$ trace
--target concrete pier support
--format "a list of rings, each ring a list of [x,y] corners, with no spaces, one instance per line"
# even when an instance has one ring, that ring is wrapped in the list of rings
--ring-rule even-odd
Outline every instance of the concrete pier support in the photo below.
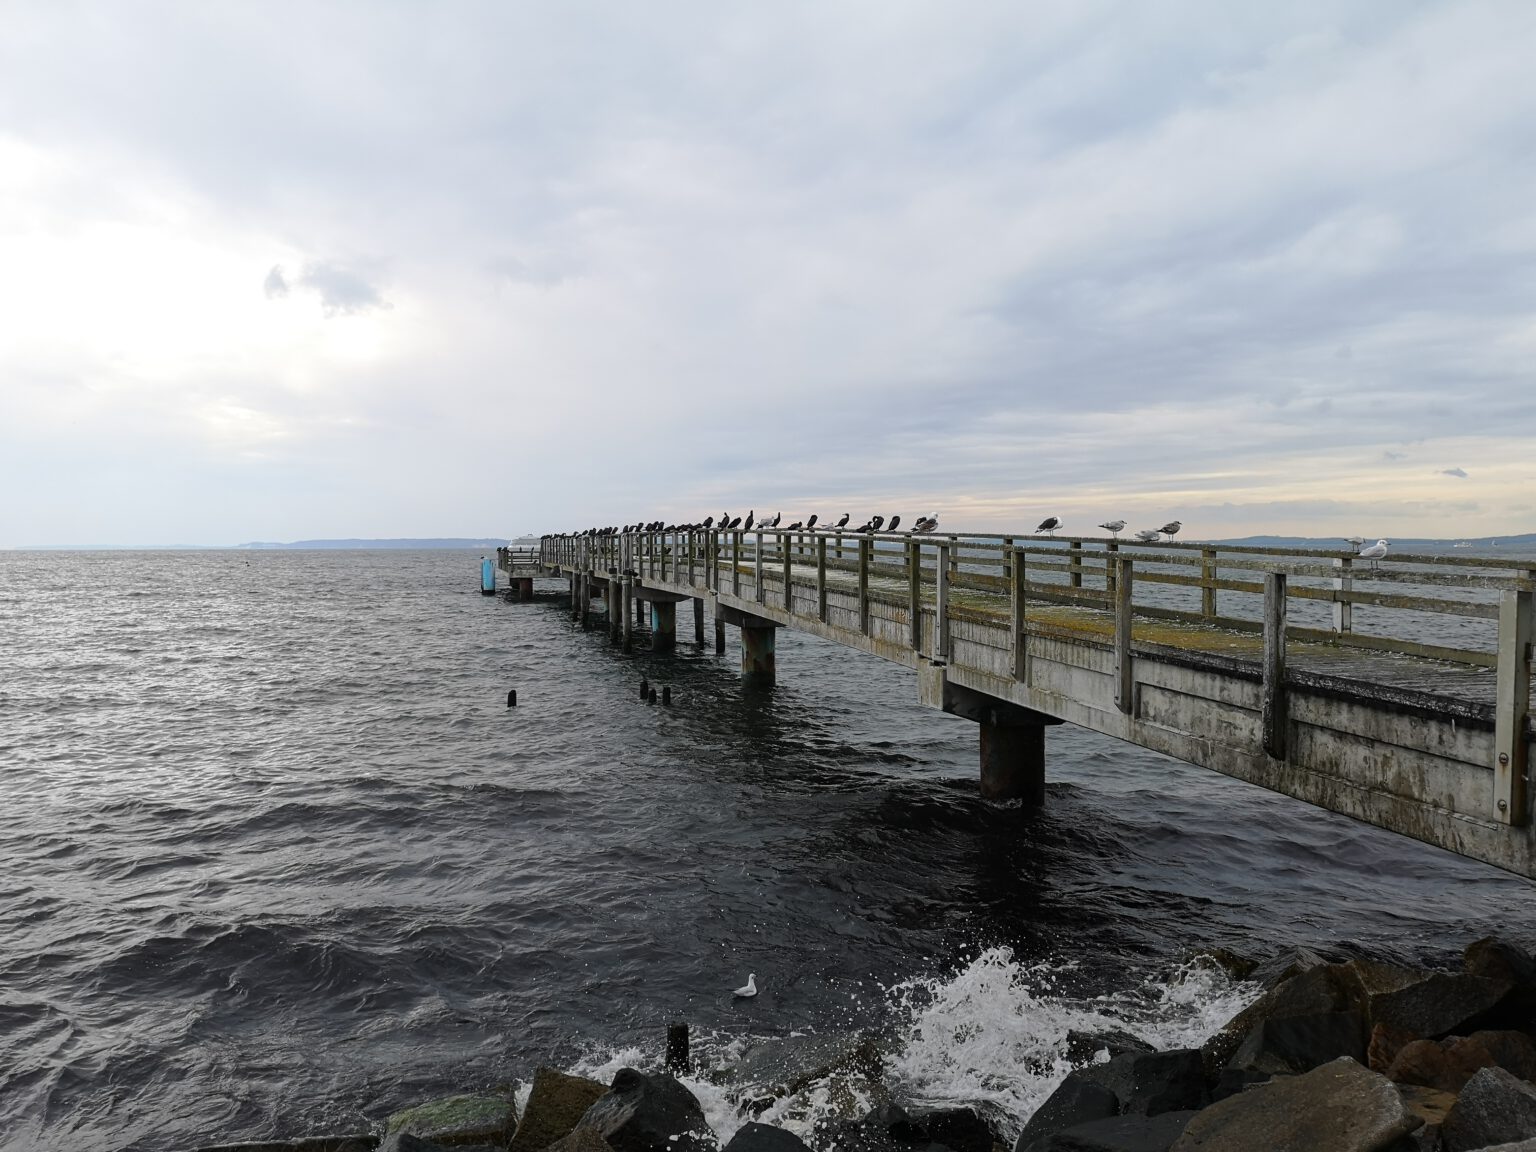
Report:
[[[1045,803],[1045,725],[1008,726],[982,722],[980,726],[980,794],[987,799],[1021,799],[1026,805],[1039,806]]]
[[[523,601],[532,601],[534,597],[534,582],[532,577],[524,577],[517,580],[517,590],[519,599]]]
[[[605,601],[606,617],[605,621],[610,643],[619,644],[622,640],[622,590],[617,578],[611,575],[605,584]]]
[[[692,605],[694,624],[695,643],[701,646],[704,644],[704,607],[702,598],[692,598]]]
[[[726,651],[726,633],[724,620],[717,614],[714,621],[715,643],[715,649],[716,655],[724,655]]]
[[[590,607],[592,588],[591,576],[584,572],[580,578],[579,601],[580,622],[583,630],[588,632],[591,628]]]
[[[576,573],[572,572],[569,577],[570,593],[570,615],[572,620],[580,619],[579,584],[580,578]]]
[[[634,601],[632,579],[626,575],[622,582],[622,599],[619,614],[622,630],[622,643],[623,651],[627,653],[632,650],[632,633],[633,617],[630,606]]]
[[[651,604],[652,626],[652,650],[656,652],[669,652],[675,649],[676,637],[676,604],[672,602],[654,601]]]
[[[742,646],[742,661],[741,666],[743,678],[759,685],[772,685],[776,679],[775,659],[776,627],[751,627],[743,626],[741,630]]]

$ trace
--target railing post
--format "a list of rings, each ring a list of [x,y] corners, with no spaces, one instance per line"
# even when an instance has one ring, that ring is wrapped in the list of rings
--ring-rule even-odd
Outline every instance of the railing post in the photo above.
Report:
[[[763,584],[763,534],[760,530],[754,534],[754,599],[760,604],[765,602],[765,594]]]
[[[1133,560],[1129,557],[1117,557],[1114,606],[1115,704],[1123,714],[1133,715],[1135,705],[1132,643],[1134,582],[1133,577]]]
[[[1500,823],[1521,828],[1530,821],[1528,745],[1525,734],[1530,707],[1530,666],[1536,623],[1533,619],[1533,592],[1528,588],[1506,592],[1500,606],[1498,642],[1494,766],[1494,818]]]
[[[1004,552],[1005,576],[1011,577],[1015,553],[1012,551],[1015,543],[1015,538],[1011,536],[1003,537]]]
[[[920,653],[922,644],[921,589],[921,542],[912,538],[906,544],[909,590],[910,643],[913,651]]]
[[[872,542],[868,536],[860,536],[858,543],[858,571],[857,576],[859,625],[861,633],[867,636],[870,630],[869,575],[872,552]]]
[[[782,560],[784,587],[784,610],[790,614],[794,614],[792,587],[792,552],[790,546],[790,536],[787,534],[780,537],[782,552]]]
[[[1012,674],[1015,682],[1028,683],[1027,648],[1026,580],[1027,571],[1024,554],[1014,551],[1010,545],[1004,556],[1009,579],[1012,628]]]
[[[815,550],[816,554],[816,582],[818,611],[818,619],[824,624],[827,619],[827,558],[826,537],[819,534],[816,538]]]
[[[843,559],[843,532],[837,531],[835,539],[835,558],[840,561]]]
[[[1208,619],[1214,619],[1217,615],[1217,589],[1215,585],[1217,566],[1216,551],[1212,548],[1203,548],[1201,555],[1201,615]]]
[[[936,580],[936,609],[934,657],[939,662],[947,662],[950,654],[950,633],[948,615],[950,591],[950,544],[943,543],[938,545]]]
[[[1105,590],[1108,597],[1113,599],[1116,592],[1116,575],[1118,559],[1119,546],[1118,542],[1112,541],[1105,545],[1106,556],[1104,561],[1105,575]]]
[[[1352,611],[1353,605],[1349,600],[1340,599],[1336,594],[1332,607],[1332,626],[1335,633],[1341,635],[1352,632]],[[1338,558],[1333,561],[1335,572],[1332,585],[1335,593],[1352,591],[1352,558]]]
[[[735,530],[732,534],[732,576],[731,580],[732,596],[740,597],[740,564],[741,532]]]
[[[1267,755],[1277,759],[1284,759],[1287,753],[1286,742],[1288,723],[1285,683],[1286,653],[1287,578],[1284,573],[1270,572],[1265,574],[1261,723],[1263,747]]]
[[[1082,540],[1069,540],[1069,586],[1075,588],[1081,588],[1083,583],[1082,576]]]

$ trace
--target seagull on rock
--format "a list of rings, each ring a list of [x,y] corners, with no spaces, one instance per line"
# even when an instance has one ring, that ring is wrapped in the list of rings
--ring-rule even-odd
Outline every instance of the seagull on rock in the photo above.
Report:
[[[734,990],[733,995],[738,998],[751,998],[757,996],[758,990],[755,981],[755,974],[749,974],[748,982],[745,985]]]

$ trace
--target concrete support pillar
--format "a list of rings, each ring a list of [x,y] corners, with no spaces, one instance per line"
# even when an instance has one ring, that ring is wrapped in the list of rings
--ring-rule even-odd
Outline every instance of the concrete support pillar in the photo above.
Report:
[[[579,600],[580,604],[580,618],[582,629],[587,632],[591,629],[590,606],[592,587],[591,574],[583,573],[580,580]]]
[[[636,597],[634,604],[634,622],[637,629],[645,623],[645,601]]]
[[[715,642],[715,651],[717,655],[724,655],[726,650],[726,634],[724,621],[717,615],[714,620]]]
[[[1018,799],[1031,806],[1042,806],[1045,801],[1045,727],[1040,725],[1004,726],[982,722],[980,726],[980,794],[987,799]]]
[[[530,577],[518,578],[517,584],[517,588],[519,599],[523,601],[532,601],[534,597],[534,579]]]
[[[623,603],[621,586],[617,577],[610,575],[605,587],[606,626],[611,644],[618,644],[622,642],[622,613]]]
[[[742,677],[759,685],[772,685],[776,678],[775,661],[776,628],[770,627],[751,628],[741,627],[742,647]]]
[[[626,653],[632,651],[632,624],[633,618],[629,607],[633,601],[633,587],[631,578],[626,576],[622,582],[622,601],[620,607],[619,618],[622,625],[622,643],[623,649]]]
[[[692,606],[694,623],[695,643],[701,646],[704,644],[704,606],[702,598],[695,597],[692,601]]]
[[[651,603],[652,625],[652,650],[658,652],[669,652],[675,649],[676,631],[676,604],[672,602],[654,601]]]
[[[580,618],[579,583],[579,576],[573,571],[569,576],[570,594],[570,613],[572,621]]]

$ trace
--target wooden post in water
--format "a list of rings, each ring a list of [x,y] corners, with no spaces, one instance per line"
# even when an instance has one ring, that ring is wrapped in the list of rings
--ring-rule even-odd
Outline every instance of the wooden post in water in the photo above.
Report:
[[[1530,822],[1530,802],[1528,744],[1525,734],[1530,707],[1530,666],[1536,623],[1533,619],[1533,592],[1527,588],[1506,592],[1500,605],[1497,668],[1494,768],[1494,818],[1502,824],[1523,827]],[[1526,573],[1529,578],[1536,579],[1536,573]]]
[[[824,624],[827,619],[827,544],[825,535],[817,535],[815,543],[816,567],[816,581],[818,610],[818,619]]]
[[[1012,656],[1012,673],[1014,681],[1028,684],[1027,647],[1026,581],[1027,570],[1025,555],[1014,550],[1011,544],[1005,552],[1005,567],[1009,578],[1013,651]]]
[[[1132,558],[1127,556],[1116,557],[1116,571],[1114,603],[1115,702],[1122,714],[1134,715],[1134,668],[1132,647],[1133,633],[1133,605],[1134,587]]]
[[[1285,573],[1271,572],[1265,574],[1261,723],[1262,742],[1266,754],[1278,760],[1286,757],[1287,718],[1287,703],[1285,686],[1286,652],[1287,577]]]
[[[857,576],[859,628],[861,633],[867,636],[870,631],[869,573],[872,556],[872,540],[867,536],[861,536],[858,543],[858,571]]]
[[[933,656],[936,662],[947,662],[950,655],[950,635],[948,613],[950,590],[950,543],[938,544],[936,579],[936,600],[935,639]]]
[[[1352,558],[1338,558],[1333,561],[1335,572],[1332,585],[1336,595],[1332,607],[1332,627],[1335,634],[1343,635],[1352,631],[1352,602],[1339,598],[1338,593],[1348,593],[1352,591]]]
[[[1201,615],[1208,619],[1214,619],[1217,615],[1217,590],[1215,583],[1217,576],[1217,554],[1214,548],[1202,548],[1201,557]]]
[[[921,653],[922,643],[921,581],[921,542],[912,538],[906,543],[909,602],[908,606],[909,618],[910,645],[914,652]]]
[[[782,559],[784,590],[784,608],[786,612],[793,614],[792,563],[791,539],[790,535],[783,535],[780,539],[783,554]]]

